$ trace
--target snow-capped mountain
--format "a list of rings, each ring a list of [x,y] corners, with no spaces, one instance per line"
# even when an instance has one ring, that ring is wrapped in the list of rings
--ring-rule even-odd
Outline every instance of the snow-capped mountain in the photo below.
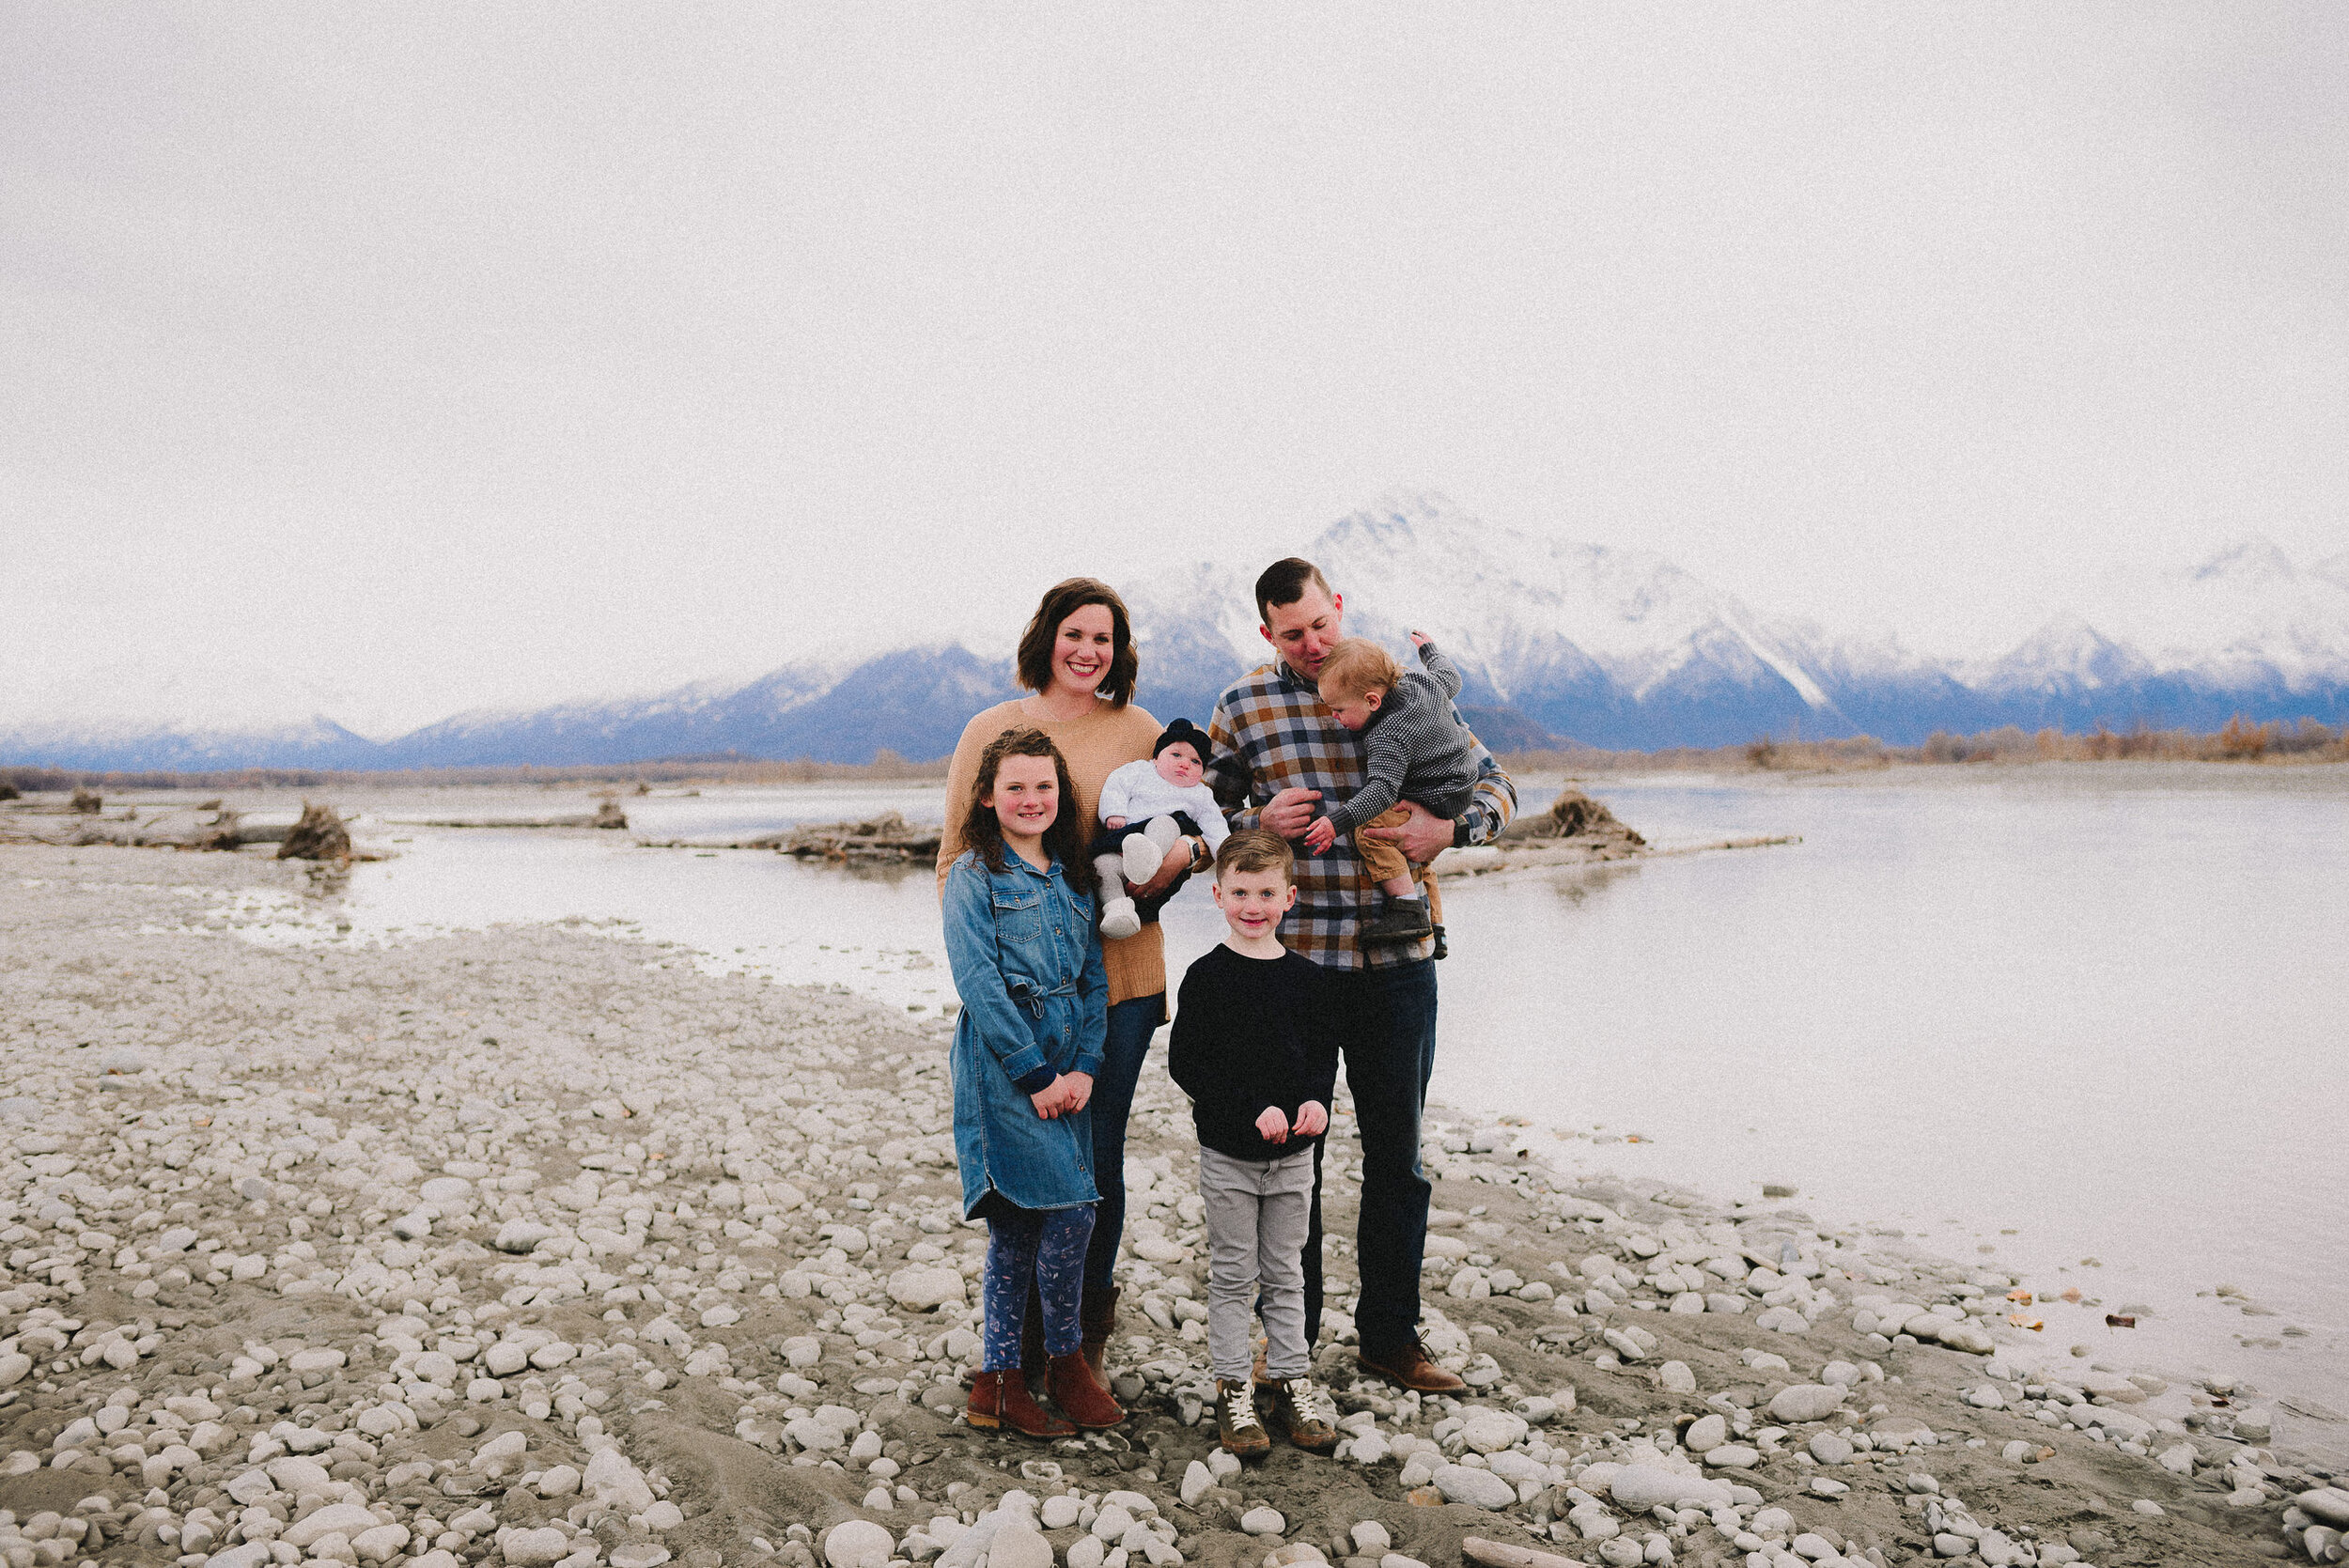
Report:
[[[1462,667],[1471,722],[1501,744],[1524,746],[1556,736],[1608,748],[1730,744],[1798,726],[1808,736],[1864,734],[1910,744],[1937,729],[2152,724],[2213,729],[2232,716],[2349,722],[2349,553],[2301,568],[2265,539],[2248,538],[2183,571],[2118,573],[1998,659],[1965,662],[1765,614],[1655,553],[1496,530],[1436,495],[1394,496],[1334,522],[1311,540],[1266,547],[1264,560],[1291,549],[1317,562],[1346,600],[1347,629],[1404,650],[1407,629],[1427,631]],[[291,725],[136,722],[125,716],[72,724],[0,722],[0,760],[89,768],[573,766],[715,753],[861,762],[883,748],[918,760],[949,752],[969,714],[1015,691],[1008,659],[952,644],[905,648],[848,665],[791,664],[746,681],[695,683],[648,696],[459,715],[387,742],[372,742],[322,717]],[[1206,563],[1129,586],[1143,670],[1138,698],[1158,716],[1205,719],[1230,680],[1268,658],[1250,593],[1258,560],[1238,567]],[[199,713],[201,692],[170,693]]]

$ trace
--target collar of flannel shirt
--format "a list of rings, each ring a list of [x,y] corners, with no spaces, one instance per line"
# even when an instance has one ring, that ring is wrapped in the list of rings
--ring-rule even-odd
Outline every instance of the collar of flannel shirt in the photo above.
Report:
[[[1326,801],[1344,800],[1365,783],[1361,741],[1322,706],[1317,689],[1278,659],[1227,692],[1222,708],[1233,728],[1232,747],[1250,768],[1249,804],[1259,808],[1283,788],[1299,787],[1319,791]],[[1295,876],[1299,896],[1279,932],[1284,944],[1324,967],[1337,969],[1381,968],[1431,956],[1432,941],[1364,949],[1358,940],[1359,925],[1377,911],[1381,895],[1349,836],[1341,836],[1325,854],[1299,853]]]

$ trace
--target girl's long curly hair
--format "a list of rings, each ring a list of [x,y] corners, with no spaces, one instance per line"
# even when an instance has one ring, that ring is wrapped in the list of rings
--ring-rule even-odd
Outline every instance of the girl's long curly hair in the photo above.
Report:
[[[1009,729],[989,742],[982,753],[963,826],[963,841],[992,872],[1004,870],[1005,844],[999,818],[988,800],[993,793],[1001,765],[1007,756],[1050,757],[1055,766],[1059,807],[1053,821],[1041,835],[1047,855],[1058,861],[1072,890],[1089,897],[1097,892],[1097,876],[1085,851],[1088,841],[1066,761],[1049,736],[1037,728]]]

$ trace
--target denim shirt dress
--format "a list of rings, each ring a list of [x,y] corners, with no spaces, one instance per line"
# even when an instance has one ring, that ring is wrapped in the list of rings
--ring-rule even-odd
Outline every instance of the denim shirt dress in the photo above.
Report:
[[[1097,1203],[1089,1110],[1046,1120],[1014,1080],[1042,1067],[1098,1076],[1105,1044],[1108,987],[1092,899],[1073,892],[1057,860],[1045,873],[1006,850],[1003,871],[991,872],[973,851],[963,854],[950,868],[943,895],[944,941],[961,1008],[951,1053],[956,1148],[967,1217],[991,1188],[1020,1209],[1050,1210]]]

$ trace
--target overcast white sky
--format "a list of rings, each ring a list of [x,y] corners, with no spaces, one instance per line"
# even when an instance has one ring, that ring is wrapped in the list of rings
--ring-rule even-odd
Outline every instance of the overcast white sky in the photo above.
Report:
[[[1434,488],[1498,523],[1657,551],[1762,608],[1954,646],[2116,559],[2181,560],[2255,529],[2304,561],[2349,547],[2349,8],[2333,4],[1450,6],[102,6],[0,1],[0,662],[12,690],[120,710],[267,665],[317,681],[333,715],[381,734],[477,705],[611,691],[1014,623],[1044,582],[1081,568],[1122,581],[1211,553],[1254,561],[1395,486]]]

